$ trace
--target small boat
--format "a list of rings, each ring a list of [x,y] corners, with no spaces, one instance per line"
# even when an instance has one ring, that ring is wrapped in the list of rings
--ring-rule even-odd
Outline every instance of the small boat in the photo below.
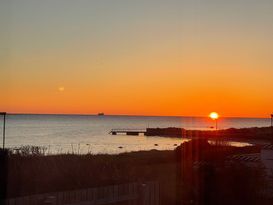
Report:
[[[98,116],[104,116],[104,113],[98,113]]]

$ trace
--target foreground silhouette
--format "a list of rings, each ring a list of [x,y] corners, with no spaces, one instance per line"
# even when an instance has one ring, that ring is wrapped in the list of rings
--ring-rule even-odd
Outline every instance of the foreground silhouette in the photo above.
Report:
[[[10,150],[1,151],[1,165],[3,174],[0,182],[6,185],[2,192],[2,197],[7,204],[23,196],[27,197],[40,194],[40,200],[35,204],[52,203],[61,204],[60,193],[67,198],[62,200],[63,204],[78,204],[91,199],[80,194],[82,198],[76,197],[75,193],[87,193],[89,189],[93,187],[98,197],[105,198],[104,202],[111,202],[111,204],[196,204],[272,204],[272,180],[259,156],[262,150],[262,146],[232,147],[221,141],[211,144],[205,139],[195,139],[180,145],[175,151],[156,151],[156,150],[127,153],[116,155],[93,155],[89,154],[83,155],[70,154],[54,155],[45,155],[36,147],[14,152]],[[115,189],[115,186],[120,186],[119,196],[125,193],[130,194],[123,197],[124,201],[105,199],[111,197],[115,197],[119,195],[107,193]],[[131,193],[133,189],[137,190]]]

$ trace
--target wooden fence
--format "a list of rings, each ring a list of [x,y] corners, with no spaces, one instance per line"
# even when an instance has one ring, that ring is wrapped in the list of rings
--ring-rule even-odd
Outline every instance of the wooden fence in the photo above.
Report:
[[[8,205],[97,205],[120,204],[120,203],[128,205],[159,205],[159,182],[147,182],[145,183],[135,183],[116,185],[101,187],[92,188],[80,190],[61,192],[49,193],[22,197],[7,199],[5,204]]]

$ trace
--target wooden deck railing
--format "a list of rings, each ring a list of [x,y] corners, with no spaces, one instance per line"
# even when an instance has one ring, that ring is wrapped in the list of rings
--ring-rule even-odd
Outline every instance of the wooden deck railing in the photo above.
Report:
[[[135,183],[116,185],[101,187],[92,188],[80,190],[61,192],[49,193],[22,197],[7,199],[5,205],[106,205],[111,204],[113,205],[119,203],[131,205],[159,205],[159,182],[148,182],[146,183]]]

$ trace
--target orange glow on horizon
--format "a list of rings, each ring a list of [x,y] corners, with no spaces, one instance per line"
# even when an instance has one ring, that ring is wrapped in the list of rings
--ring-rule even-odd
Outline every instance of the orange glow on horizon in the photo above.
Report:
[[[0,109],[9,113],[74,114],[96,114],[103,111],[106,115],[185,116],[202,116],[208,118],[211,111],[216,110],[224,117],[254,117],[269,118],[273,103],[273,62],[271,53],[273,53],[271,24],[273,3],[269,1],[261,7],[259,2],[245,5],[241,2],[246,12],[240,12],[239,3],[227,1],[216,4],[208,4],[204,1],[193,2],[189,4],[181,0],[171,4],[167,1],[159,1],[155,4],[144,1],[137,1],[133,3],[116,2],[114,6],[109,6],[103,1],[71,1],[63,10],[63,4],[56,4],[50,1],[42,1],[36,4],[19,1],[1,4],[0,8],[7,7],[7,11],[12,8],[12,12],[3,12],[4,19],[12,19],[2,28],[4,36],[3,45],[6,49],[0,62],[0,91],[1,95]],[[233,12],[239,12],[233,16],[229,14]],[[198,12],[192,10],[198,8]]]

